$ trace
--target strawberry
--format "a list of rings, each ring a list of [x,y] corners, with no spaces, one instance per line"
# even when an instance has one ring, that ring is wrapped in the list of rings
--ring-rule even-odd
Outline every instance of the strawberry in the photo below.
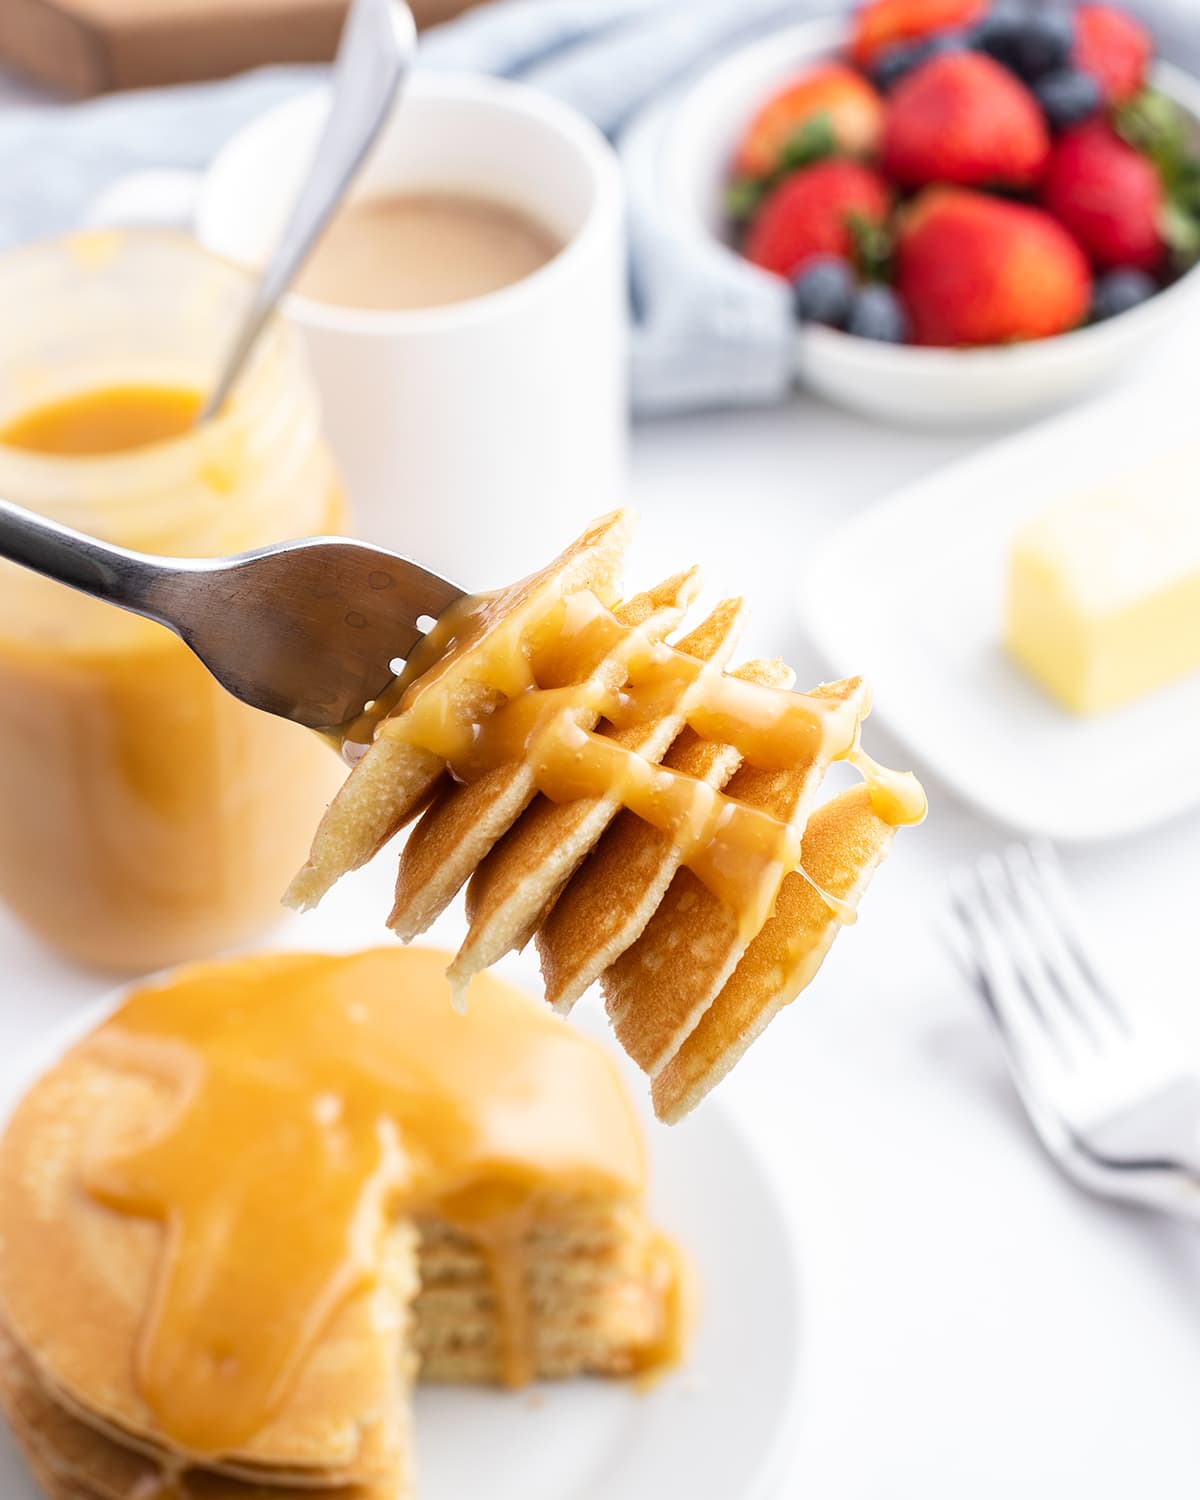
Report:
[[[1128,267],[1154,272],[1161,267],[1166,249],[1163,234],[1166,204],[1162,182],[1154,163],[1120,138],[1106,121],[1094,121],[1063,134],[1055,145],[1041,191],[1042,204],[1069,229],[1099,268]]]
[[[1073,328],[1086,318],[1091,296],[1091,276],[1085,256],[1066,230],[1039,208],[956,187],[935,187],[925,190],[912,205],[901,226],[896,251],[896,286],[910,314],[915,343],[939,346],[983,345],[1051,336]]]
[[[882,99],[862,75],[843,64],[831,63],[804,73],[767,101],[750,122],[736,154],[734,170],[738,176],[761,178],[770,176],[784,165],[785,149],[792,143],[803,141],[805,134],[823,126],[828,130],[828,148],[858,157],[874,155],[882,130],[884,108]]]
[[[869,69],[882,53],[891,46],[920,40],[938,31],[969,25],[980,18],[987,8],[986,0],[871,0],[859,8],[851,23],[849,48],[852,59],[863,70]]]
[[[916,187],[939,181],[971,186],[1000,185],[1022,189],[1037,182],[1049,158],[1050,140],[1044,116],[1030,91],[1005,67],[983,54],[965,52],[935,56],[899,83],[890,98],[883,141],[883,165],[886,175],[904,186]]]
[[[761,268],[792,278],[814,256],[831,255],[852,260],[855,250],[855,221],[868,226],[882,227],[890,210],[890,189],[872,169],[851,160],[831,158],[788,176],[769,193],[750,225],[743,249],[747,258]]]
[[[1128,13],[1114,6],[1105,4],[1082,4],[1075,12],[1076,35],[1074,58],[1076,65],[1099,82],[1108,101],[1117,104],[1126,102],[1142,90],[1153,51],[1153,42],[1148,32]]]

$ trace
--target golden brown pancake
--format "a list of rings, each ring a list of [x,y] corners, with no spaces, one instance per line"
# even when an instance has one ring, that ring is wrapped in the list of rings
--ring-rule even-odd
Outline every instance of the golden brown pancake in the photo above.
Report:
[[[564,886],[622,807],[618,796],[557,802],[538,796],[520,821],[477,867],[466,892],[470,930],[452,966],[451,978],[460,983],[492,965],[508,952],[524,947]],[[678,643],[679,651],[698,660],[724,666],[734,648],[744,612],[741,600],[725,601],[704,623]],[[608,725],[600,732],[651,762],[660,762],[684,727],[682,710],[677,704],[674,711],[621,730]]]
[[[578,877],[571,881],[537,928],[536,939],[548,1001],[561,1013],[568,1013],[574,1004],[644,932],[680,866],[679,850],[670,837],[628,811],[622,811],[599,840]],[[664,764],[718,789],[724,789],[741,760],[735,747],[707,741],[688,728],[681,730],[664,758]],[[734,671],[736,676],[774,686],[790,687],[794,675],[781,661],[752,662]]]
[[[415,826],[402,851],[390,928],[406,941],[427,930],[534,799],[537,787],[531,766],[522,763],[500,766],[469,783],[448,782]],[[694,572],[678,576],[616,609],[615,616],[622,624],[652,636],[662,634],[678,623],[698,588]],[[592,674],[614,691],[624,683],[626,672],[624,651],[605,654],[592,664]],[[593,728],[599,717],[598,713],[586,714],[586,728]],[[470,971],[455,976],[465,983]],[[510,943],[497,956],[509,951]]]
[[[870,699],[859,677],[795,693],[782,663],[727,669],[744,609],[728,600],[690,634],[671,639],[699,583],[693,571],[621,604],[616,593],[631,521],[621,512],[598,523],[552,564],[517,589],[452,605],[389,694],[348,728],[348,751],[363,756],[325,815],[310,862],[288,893],[292,905],[309,906],[339,874],[380,848],[408,818],[419,816],[400,852],[392,928],[405,942],[425,931],[465,885],[468,933],[448,971],[456,991],[507,953],[536,940],[549,1002],[564,1013],[598,980],[618,1040],[653,1082],[670,1068],[782,909],[797,923],[796,944],[812,938],[813,965],[747,966],[738,1005],[723,1000],[703,1035],[710,1052],[721,1041],[724,1063],[678,1064],[690,1082],[653,1088],[656,1110],[674,1121],[700,1100],[794,991],[794,972],[812,977],[840,923],[850,922],[880,855],[855,840],[841,842],[841,854],[862,861],[847,869],[820,854],[833,814],[822,816],[807,839],[830,764],[843,759],[861,773],[873,815],[889,828],[922,820],[926,800],[914,779],[875,765],[859,742]],[[831,919],[819,934],[782,895],[793,875],[805,881]],[[825,886],[804,863],[810,857],[833,875]]]
[[[246,1482],[211,1472],[168,1469],[141,1453],[124,1446],[65,1411],[40,1384],[35,1367],[0,1324],[0,1408],[35,1478],[50,1500],[190,1500],[310,1500],[317,1493],[325,1500],[406,1500],[412,1486],[400,1471],[374,1484],[319,1488]]]
[[[608,1013],[619,1042],[652,1079],[672,1057],[716,997],[748,946],[751,937],[741,929],[735,915],[688,869],[679,870],[638,940],[603,972],[601,983]],[[803,833],[829,760],[820,754],[780,771],[767,771],[743,765],[725,785],[728,795],[749,806],[763,809]],[[816,689],[815,695],[849,703],[861,715],[866,694],[860,678]]]
[[[724,1076],[782,1007],[794,999],[814,977],[840,926],[821,891],[855,905],[894,837],[895,829],[875,812],[867,789],[860,787],[833,798],[814,812],[805,829],[803,849],[805,877],[795,872],[784,879],[772,916],[741,958],[730,978],[653,1082],[655,1112],[669,1124],[683,1117]]]

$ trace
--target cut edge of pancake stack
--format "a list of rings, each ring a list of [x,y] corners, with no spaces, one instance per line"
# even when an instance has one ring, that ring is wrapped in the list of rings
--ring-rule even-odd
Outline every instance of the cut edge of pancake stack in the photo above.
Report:
[[[669,641],[700,589],[695,569],[622,602],[618,582],[634,519],[626,510],[600,520],[546,569],[489,599],[481,638],[420,665],[380,719],[316,833],[309,861],[290,886],[286,901],[302,911],[315,905],[341,875],[366,863],[407,824],[416,820],[402,848],[390,927],[405,942],[424,932],[465,886],[469,931],[448,973],[457,990],[507,953],[536,942],[549,1002],[563,1014],[598,981],[616,1037],[651,1080],[655,1112],[670,1124],[684,1117],[723,1078],[779,1010],[808,985],[888,850],[898,822],[920,821],[925,801],[913,778],[883,771],[859,751],[858,728],[869,710],[869,695],[860,677],[820,686],[808,697],[842,715],[854,733],[840,749],[823,742],[782,768],[751,765],[734,746],[705,739],[688,725],[684,694],[654,717],[618,727],[600,715],[568,710],[574,725],[682,778],[767,815],[800,840],[799,866],[783,873],[773,903],[753,932],[683,863],[676,842],[608,795],[553,802],[539,791],[531,756],[458,780],[443,760],[405,736],[411,694],[434,692],[448,711],[484,720],[498,705],[494,686],[481,681],[481,654],[505,632],[518,650],[564,599],[590,592],[625,631],[580,681],[592,691],[620,692],[632,654],[661,642],[717,673],[765,688],[790,688],[794,674],[780,661],[753,661],[728,669],[745,613],[741,600],[725,600],[688,635]],[[819,802],[821,784],[833,758],[867,768],[867,783]],[[893,816],[873,777],[905,788],[916,815]]]
[[[629,1204],[573,1204],[563,1201],[555,1214],[534,1225],[527,1237],[525,1255],[534,1379],[561,1380],[587,1375],[626,1377],[674,1363],[686,1321],[685,1311],[672,1302],[685,1294],[685,1273],[674,1246],[654,1229],[641,1210]],[[508,1384],[493,1282],[487,1263],[463,1230],[439,1220],[417,1221],[419,1290],[413,1305],[413,1334],[421,1382]]]

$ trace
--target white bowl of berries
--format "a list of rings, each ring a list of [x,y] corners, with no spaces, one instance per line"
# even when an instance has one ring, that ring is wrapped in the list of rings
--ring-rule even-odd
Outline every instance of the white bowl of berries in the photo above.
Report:
[[[963,424],[1002,420],[1064,403],[1126,369],[1158,334],[1200,305],[1200,83],[1155,58],[1149,34],[1119,7],[1106,4],[1021,5],[1013,0],[869,0],[849,21],[798,24],[747,45],[705,73],[681,98],[664,139],[663,182],[682,230],[741,260],[748,275],[784,276],[794,287],[796,374],[807,386],[850,408],[902,422]]]

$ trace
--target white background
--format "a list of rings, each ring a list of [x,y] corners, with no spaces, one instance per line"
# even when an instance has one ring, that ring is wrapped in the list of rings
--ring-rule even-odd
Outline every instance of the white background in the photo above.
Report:
[[[948,870],[1004,837],[928,781],[932,814],[923,829],[905,832],[865,900],[861,925],[840,938],[816,985],[754,1046],[721,1094],[759,1149],[797,1228],[805,1306],[805,1394],[787,1495],[833,1500],[1027,1500],[1087,1494],[1088,1500],[1193,1500],[1200,1488],[1200,1233],[1084,1200],[1043,1161],[1016,1109],[987,1026],[940,950],[935,929]],[[640,429],[635,445],[632,501],[644,515],[636,552],[639,583],[701,561],[713,591],[745,593],[756,607],[744,654],[785,654],[805,684],[824,675],[796,620],[797,584],[812,546],[843,519],[904,483],[980,446],[982,438],[884,430],[802,398],[776,411],[673,420]],[[1200,1050],[1200,994],[1195,961],[1200,900],[1200,816],[1141,837],[1067,856],[1071,874],[1100,934],[1112,975],[1134,1002],[1168,1011],[1184,1046]],[[7,1057],[108,988],[108,980],[70,969],[0,915],[0,1047]],[[277,940],[312,947],[380,941],[391,873],[383,864],[344,883],[316,916],[283,921]],[[881,725],[870,725],[871,750],[898,759]]]

